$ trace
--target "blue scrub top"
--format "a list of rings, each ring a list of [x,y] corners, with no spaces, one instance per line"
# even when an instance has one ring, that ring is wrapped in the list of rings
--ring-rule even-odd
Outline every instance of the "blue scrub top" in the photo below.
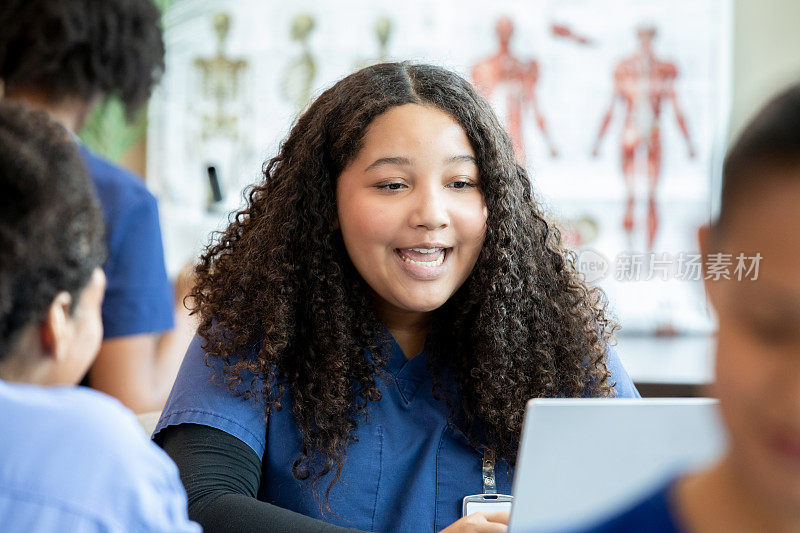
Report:
[[[109,338],[159,332],[172,329],[174,325],[172,289],[166,273],[157,205],[157,201],[136,175],[93,154],[84,145],[78,145],[96,189],[106,224],[106,242],[108,250],[108,259],[104,267],[107,283],[102,309],[102,317],[105,339]]]
[[[166,454],[148,440],[132,413],[115,400],[98,392],[78,387],[46,387],[0,382],[0,528],[4,532],[68,532],[72,533],[142,531],[152,532],[199,533],[200,527],[188,519],[186,496],[175,466]]]
[[[617,516],[603,523],[581,530],[580,533],[681,533],[685,531],[679,524],[673,504],[671,495],[674,489],[675,480],[671,480],[630,508]]]
[[[286,398],[282,398],[283,409],[266,418],[264,402],[243,399],[230,391],[224,381],[221,358],[213,358],[205,365],[201,337],[194,337],[153,437],[168,426],[190,423],[205,425],[225,431],[250,446],[262,460],[262,480],[257,499],[341,526],[381,532],[438,531],[460,518],[463,496],[482,493],[481,454],[470,446],[462,433],[448,424],[448,409],[444,402],[434,399],[425,350],[408,361],[394,339],[390,342],[387,367],[389,380],[378,379],[376,383],[383,399],[368,404],[367,417],[357,420],[356,440],[350,443],[340,479],[333,487],[330,497],[331,514],[322,515],[309,483],[296,480],[292,474],[292,466],[300,451],[300,436]],[[638,393],[614,352],[609,350],[608,363],[619,397],[638,397]],[[505,462],[499,461],[496,466],[497,492],[511,494],[512,474]],[[328,474],[319,485],[323,494],[333,474]],[[244,388],[249,387],[250,379],[243,379]]]

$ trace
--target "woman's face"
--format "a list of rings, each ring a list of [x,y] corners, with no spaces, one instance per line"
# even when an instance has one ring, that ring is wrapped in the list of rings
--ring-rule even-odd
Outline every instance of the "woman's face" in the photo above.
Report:
[[[767,180],[761,191],[753,192],[734,210],[731,222],[721,239],[720,251],[733,254],[731,272],[736,264],[736,255],[741,252],[747,256],[762,255],[757,281],[724,280],[707,283],[710,297],[719,318],[715,392],[721,401],[721,411],[730,435],[731,457],[743,480],[769,502],[797,512],[800,508],[800,275],[800,225],[797,221],[797,207],[800,203],[800,180],[794,178],[792,182]]]
[[[342,171],[337,184],[338,221],[349,257],[360,274],[376,294],[379,313],[392,312],[426,313],[438,308],[451,297],[471,273],[483,245],[487,215],[474,153],[463,129],[447,114],[431,106],[408,104],[392,108],[379,116],[368,127],[360,154]]]

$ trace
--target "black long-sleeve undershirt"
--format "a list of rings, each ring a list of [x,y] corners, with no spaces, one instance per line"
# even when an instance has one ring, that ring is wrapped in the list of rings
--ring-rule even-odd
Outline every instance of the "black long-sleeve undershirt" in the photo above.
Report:
[[[340,527],[258,500],[257,495],[262,473],[261,459],[247,444],[229,434],[217,429],[197,424],[182,424],[164,429],[158,436],[157,441],[178,466],[180,476],[187,493],[189,517],[201,525],[206,533],[227,532],[344,533],[358,531]]]

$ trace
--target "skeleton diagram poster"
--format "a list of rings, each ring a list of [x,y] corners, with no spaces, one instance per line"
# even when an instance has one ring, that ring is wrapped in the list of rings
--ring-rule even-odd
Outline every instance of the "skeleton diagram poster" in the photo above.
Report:
[[[699,267],[695,230],[710,219],[727,126],[729,90],[731,8],[729,0],[549,0],[481,2],[403,2],[356,0],[312,2],[177,0],[166,15],[167,71],[150,109],[148,174],[162,201],[167,258],[173,268],[196,251],[209,230],[224,223],[224,210],[236,206],[242,187],[258,179],[261,162],[274,154],[298,114],[316,94],[353,70],[379,60],[411,60],[433,62],[461,72],[491,102],[513,141],[518,161],[528,169],[540,199],[548,206],[589,281],[603,287],[624,331],[668,334],[710,331]]]

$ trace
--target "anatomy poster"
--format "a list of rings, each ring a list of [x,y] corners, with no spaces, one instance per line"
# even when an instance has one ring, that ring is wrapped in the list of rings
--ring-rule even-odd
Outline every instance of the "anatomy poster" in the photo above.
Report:
[[[522,133],[528,137],[534,183],[553,208],[587,275],[603,287],[626,330],[667,334],[708,331],[712,326],[707,316],[701,274],[693,265],[697,265],[696,229],[710,218],[724,146],[729,98],[730,32],[730,5],[722,1],[676,2],[562,0],[550,3],[545,18],[553,23],[543,56],[549,59],[541,71],[559,79],[550,83],[539,82],[536,95],[540,108],[546,106],[547,132],[562,149],[557,157],[551,157],[547,136],[543,135],[533,113]]]
[[[224,226],[228,211],[240,204],[242,188],[258,180],[262,161],[273,155],[298,115],[319,92],[354,70],[380,60],[429,61],[456,70],[471,81],[492,104],[512,140],[518,161],[528,169],[541,201],[547,204],[590,281],[604,288],[624,330],[668,334],[711,330],[696,264],[695,230],[710,217],[727,125],[731,20],[730,0],[499,0],[495,2],[350,0],[280,2],[276,0],[176,0],[165,15],[167,70],[150,106],[148,177],[160,198],[168,268],[174,272],[206,242],[208,231]]]

